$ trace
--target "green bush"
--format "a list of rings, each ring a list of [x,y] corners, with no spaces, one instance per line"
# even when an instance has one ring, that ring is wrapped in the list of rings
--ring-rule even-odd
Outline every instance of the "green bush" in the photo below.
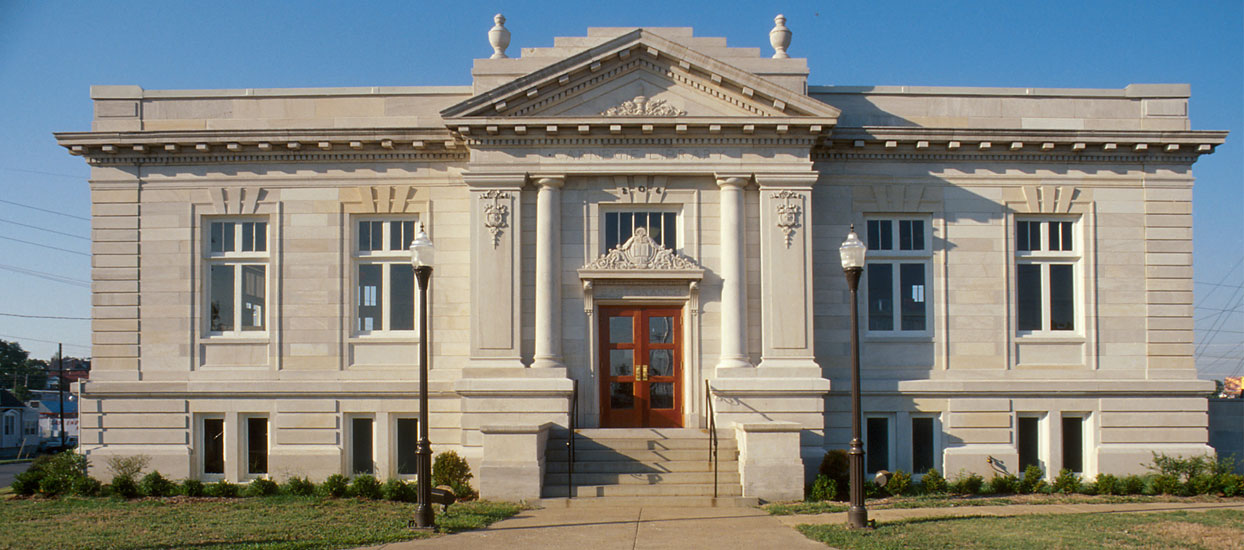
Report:
[[[1096,479],[1094,486],[1096,494],[1103,495],[1118,495],[1123,493],[1120,481],[1117,477],[1107,473],[1099,473]]]
[[[1231,497],[1244,496],[1244,475],[1229,473],[1225,473],[1220,476],[1220,489],[1224,496]]]
[[[113,478],[109,487],[112,495],[117,498],[130,499],[140,496],[140,490],[138,484],[132,477],[125,475],[118,475]]]
[[[381,491],[384,499],[392,501],[403,502],[415,502],[417,499],[417,490],[415,485],[396,478],[390,478],[383,486]]]
[[[181,492],[184,496],[191,497],[201,497],[205,496],[206,492],[204,484],[200,481],[195,479],[187,479],[182,482]]]
[[[1152,492],[1157,494],[1172,495],[1177,495],[1182,493],[1183,485],[1177,475],[1173,474],[1160,473],[1153,476],[1151,480],[1151,484]]]
[[[98,496],[102,490],[102,485],[100,481],[92,477],[84,476],[75,480],[71,491],[77,496],[90,497]]]
[[[1138,495],[1144,492],[1145,483],[1144,478],[1138,475],[1132,474],[1123,477],[1118,480],[1117,486],[1120,494],[1129,495]]]
[[[922,478],[921,483],[923,492],[930,494],[945,494],[948,490],[948,485],[945,479],[937,469],[929,469]]]
[[[1080,491],[1081,481],[1079,475],[1073,472],[1069,469],[1064,468],[1060,470],[1058,475],[1053,482],[1053,491],[1059,493],[1074,493]]]
[[[355,477],[350,487],[350,493],[352,496],[374,500],[381,499],[381,485],[375,477],[370,475],[360,475]]]
[[[834,480],[823,474],[818,474],[808,492],[806,500],[813,502],[818,502],[832,500],[836,497],[838,491],[837,484]]]
[[[892,474],[885,487],[886,491],[895,496],[900,496],[911,492],[912,484],[911,475],[900,469],[896,471]]]
[[[1044,473],[1042,469],[1035,465],[1030,465],[1025,468],[1017,487],[1018,492],[1022,494],[1029,494],[1039,492],[1045,488]]]
[[[472,500],[478,496],[470,484],[473,474],[471,474],[469,464],[455,452],[451,450],[442,453],[436,456],[432,466],[432,480],[434,486],[446,485],[452,488],[453,492],[459,500]]]
[[[1219,475],[1207,472],[1200,473],[1190,478],[1186,484],[1184,493],[1188,495],[1210,495],[1217,494],[1220,488]]]
[[[984,483],[983,477],[974,473],[964,475],[962,471],[956,480],[950,484],[950,492],[960,494],[971,495],[975,495],[980,493]]]
[[[313,482],[304,477],[299,477],[295,476],[287,480],[284,487],[284,492],[290,495],[301,496],[311,496],[315,494],[316,487]]]
[[[818,468],[818,476],[825,476],[835,483],[836,492],[832,499],[845,500],[849,489],[849,462],[847,450],[836,449],[826,452]]]
[[[332,498],[342,498],[348,494],[348,481],[346,477],[340,474],[333,474],[328,477],[320,487],[319,490],[322,495]]]
[[[175,483],[165,478],[157,471],[153,471],[142,478],[139,483],[139,487],[141,494],[151,497],[165,497],[175,494],[177,487]]]
[[[211,484],[206,487],[206,492],[208,496],[223,498],[235,498],[239,496],[239,486],[223,479],[219,481]]]
[[[1009,474],[995,475],[989,483],[990,491],[997,494],[1014,494],[1018,492],[1020,481],[1015,475]]]
[[[35,494],[39,488],[39,483],[43,477],[41,471],[36,470],[32,467],[16,475],[11,485],[12,490],[18,495],[27,496]]]
[[[52,496],[71,493],[75,482],[79,479],[86,476],[87,462],[85,457],[70,450],[53,455],[45,461],[36,461],[27,471],[34,470],[38,464],[38,472],[33,477],[38,477],[38,493],[47,496]]]
[[[246,488],[245,493],[246,496],[256,497],[269,496],[278,494],[280,490],[279,486],[272,480],[265,478],[258,478],[251,481]]]

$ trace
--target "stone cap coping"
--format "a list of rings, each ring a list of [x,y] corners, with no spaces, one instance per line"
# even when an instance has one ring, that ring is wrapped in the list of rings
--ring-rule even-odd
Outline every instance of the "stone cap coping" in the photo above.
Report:
[[[145,90],[139,85],[92,85],[90,89],[90,98],[98,99],[217,98],[242,97],[295,97],[318,96],[403,95],[460,95],[471,96],[472,86],[424,86],[394,87],[390,86],[358,87],[273,88],[223,89],[201,90]]]
[[[775,433],[798,432],[802,430],[803,426],[799,423],[784,421],[772,421],[774,422],[754,423],[739,423],[735,425],[736,429],[746,432],[763,433]]]
[[[481,433],[488,434],[537,434],[550,429],[555,423],[549,422],[537,425],[485,425],[480,427]]]
[[[809,95],[822,94],[866,94],[911,95],[974,96],[1068,97],[1133,98],[1190,98],[1190,84],[1172,83],[1174,84],[1130,84],[1122,89],[1054,88],[921,86],[808,86]]]

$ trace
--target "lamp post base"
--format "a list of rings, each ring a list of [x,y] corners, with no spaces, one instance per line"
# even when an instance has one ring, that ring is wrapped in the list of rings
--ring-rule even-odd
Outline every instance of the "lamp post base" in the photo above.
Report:
[[[869,523],[867,509],[862,507],[851,507],[848,511],[847,515],[848,519],[848,527],[852,529],[864,529],[872,527]]]

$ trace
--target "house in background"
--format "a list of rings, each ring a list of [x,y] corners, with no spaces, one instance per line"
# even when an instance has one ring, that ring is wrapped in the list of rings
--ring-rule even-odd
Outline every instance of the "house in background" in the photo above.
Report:
[[[45,440],[55,439],[59,442],[61,430],[61,397],[57,391],[42,390],[32,392],[36,398],[26,403],[38,412],[39,436]],[[78,439],[79,434],[78,405],[77,396],[66,390],[64,397],[64,427],[66,438]]]
[[[476,59],[469,86],[157,91],[133,86],[95,86],[92,131],[57,133],[58,142],[92,166],[94,370],[81,389],[82,447],[97,468],[107,456],[147,454],[160,471],[179,477],[241,481],[261,476],[373,473],[383,478],[408,476],[418,412],[418,320],[409,244],[422,225],[439,250],[430,292],[430,430],[434,447],[459,451],[473,464],[484,497],[521,498],[575,494],[706,494],[703,431],[713,420],[726,440],[722,493],[774,500],[798,498],[826,450],[848,447],[850,302],[837,250],[853,227],[869,248],[861,295],[864,428],[868,470],[975,472],[1070,469],[1084,474],[1141,472],[1153,452],[1202,455],[1207,447],[1206,395],[1213,386],[1196,378],[1192,342],[1192,164],[1224,141],[1225,133],[1189,129],[1187,85],[1135,84],[1119,89],[965,88],[809,85],[806,60],[787,57],[790,34],[779,17],[772,56],[677,28],[600,28],[507,58],[508,32],[498,16],[491,59]],[[561,445],[573,421],[580,437],[614,457],[569,480]],[[628,473],[677,471],[699,475],[642,476],[650,485],[621,486]]]
[[[18,456],[29,456],[37,452],[40,442],[38,413],[32,408],[23,403],[7,390],[0,390],[0,458],[12,458]]]

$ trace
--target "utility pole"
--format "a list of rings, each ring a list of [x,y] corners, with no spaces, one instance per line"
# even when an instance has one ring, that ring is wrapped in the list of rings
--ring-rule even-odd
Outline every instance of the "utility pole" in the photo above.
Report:
[[[60,448],[64,450],[66,443],[65,425],[64,396],[65,385],[63,361],[63,344],[58,344],[58,391],[60,404],[59,411],[60,435],[61,444]]]

